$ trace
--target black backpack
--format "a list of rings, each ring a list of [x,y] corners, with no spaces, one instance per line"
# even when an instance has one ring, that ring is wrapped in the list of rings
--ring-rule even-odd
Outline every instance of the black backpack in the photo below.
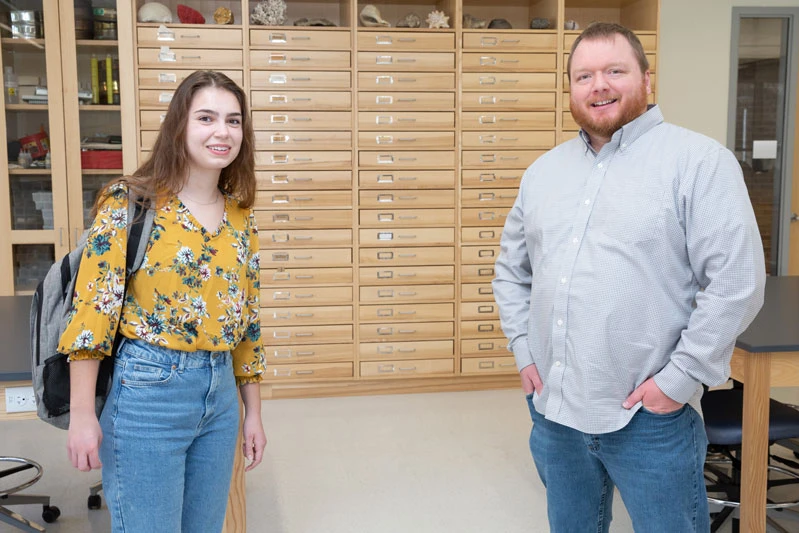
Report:
[[[68,354],[62,354],[57,351],[60,338],[67,325],[67,319],[71,308],[78,271],[88,235],[87,230],[81,237],[76,248],[53,265],[37,288],[32,301],[30,320],[30,330],[32,361],[32,381],[39,418],[61,429],[67,429],[69,425],[70,385]],[[131,274],[137,270],[142,264],[153,223],[154,211],[150,208],[142,215],[143,208],[129,192],[128,201],[128,236],[126,262],[126,287]],[[114,364],[113,357],[105,357],[100,364],[95,395],[95,408],[98,418],[102,411],[110,386]],[[116,333],[112,354],[116,353],[121,336]]]

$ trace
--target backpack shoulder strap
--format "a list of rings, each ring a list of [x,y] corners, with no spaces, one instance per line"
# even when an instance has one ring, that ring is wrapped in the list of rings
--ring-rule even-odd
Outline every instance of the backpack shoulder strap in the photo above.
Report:
[[[153,224],[154,215],[155,213],[151,206],[148,206],[146,212],[142,216],[143,207],[137,200],[133,193],[129,191],[128,196],[128,221],[129,219],[126,260],[126,271],[128,276],[137,270],[141,265],[143,261]]]

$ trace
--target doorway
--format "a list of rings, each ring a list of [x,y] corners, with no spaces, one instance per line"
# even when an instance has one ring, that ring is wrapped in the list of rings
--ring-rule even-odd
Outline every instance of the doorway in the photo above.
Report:
[[[742,168],[762,237],[767,271],[771,275],[799,275],[799,208],[799,138],[797,134],[797,76],[799,56],[799,8],[751,8],[733,7],[731,61],[730,102],[727,145],[734,153]]]

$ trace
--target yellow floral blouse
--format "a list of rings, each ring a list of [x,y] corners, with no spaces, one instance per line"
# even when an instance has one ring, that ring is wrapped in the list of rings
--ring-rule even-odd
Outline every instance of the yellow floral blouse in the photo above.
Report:
[[[186,351],[231,351],[237,384],[260,382],[265,368],[259,318],[259,249],[257,228],[253,211],[240,208],[236,200],[229,197],[225,198],[225,214],[216,232],[207,231],[176,196],[157,210],[143,263],[132,276],[123,302],[127,232],[127,187],[119,184],[102,205],[90,230],[80,266],[68,325],[60,339],[59,353],[70,353],[69,360],[100,359],[111,354],[117,324],[122,335],[172,349]]]

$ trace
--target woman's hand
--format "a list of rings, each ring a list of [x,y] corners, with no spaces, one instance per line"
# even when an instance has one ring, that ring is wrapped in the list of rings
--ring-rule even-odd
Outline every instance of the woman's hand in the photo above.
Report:
[[[260,414],[255,415],[249,412],[245,417],[243,425],[243,434],[242,451],[244,455],[250,462],[245,468],[245,471],[250,471],[261,463],[263,457],[263,453],[267,442]]]
[[[84,412],[73,410],[70,415],[70,422],[68,432],[67,450],[69,458],[74,467],[84,472],[100,468],[102,465],[99,456],[99,450],[103,436],[98,420],[93,410]]]

